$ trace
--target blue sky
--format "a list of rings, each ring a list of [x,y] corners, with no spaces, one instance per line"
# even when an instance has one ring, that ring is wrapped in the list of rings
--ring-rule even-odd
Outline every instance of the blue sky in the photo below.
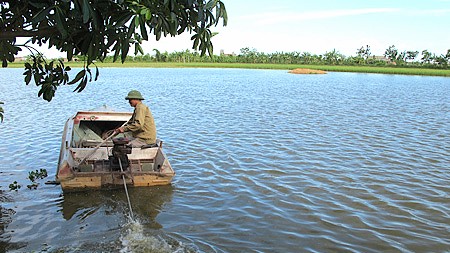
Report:
[[[334,49],[347,56],[356,54],[356,50],[364,45],[370,45],[372,54],[381,56],[390,45],[395,45],[400,51],[415,50],[420,52],[425,49],[437,54],[445,54],[450,47],[450,33],[448,27],[450,23],[450,0],[311,0],[307,1],[299,0],[223,0],[227,8],[229,19],[228,26],[214,28],[219,34],[213,38],[214,50],[217,55],[223,49],[227,54],[232,52],[239,53],[240,48],[247,47],[253,48],[261,52],[306,52],[321,54]],[[188,33],[175,38],[163,38],[158,42],[152,40],[143,44],[145,53],[153,53],[152,49],[156,48],[162,51],[180,51],[193,47]]]
[[[315,0],[311,1],[295,0],[283,0],[277,1],[269,0],[223,0],[227,8],[229,19],[228,26],[215,28],[219,33],[213,41],[216,54],[222,49],[229,53],[233,52],[238,53],[240,48],[249,47],[262,52],[292,51],[309,52],[319,54],[335,49],[346,55],[355,55],[357,49],[364,45],[370,45],[372,53],[381,56],[390,45],[394,45],[401,50],[414,50],[421,51],[426,49],[437,54],[445,53],[450,47],[450,0]],[[153,42],[146,43],[145,48],[155,48],[170,51],[190,48],[191,44],[188,37],[181,38],[169,38],[157,43]]]

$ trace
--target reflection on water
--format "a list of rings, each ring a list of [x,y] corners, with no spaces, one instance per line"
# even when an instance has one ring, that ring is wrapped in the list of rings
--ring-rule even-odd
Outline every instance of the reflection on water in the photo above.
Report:
[[[0,125],[0,196],[9,198],[2,202],[1,251],[22,252],[38,251],[57,252],[149,252],[380,252],[445,252],[449,250],[450,213],[450,78],[332,73],[326,75],[302,76],[288,74],[284,71],[205,69],[103,69],[100,82],[90,85],[80,94],[71,93],[70,87],[60,88],[53,102],[49,103],[35,97],[37,90],[24,85],[20,69],[0,69],[0,90],[16,89],[16,97],[4,98],[6,114],[5,122]],[[9,183],[15,180],[25,186],[28,171],[44,168],[54,177],[64,121],[78,109],[98,108],[105,104],[120,110],[132,110],[123,98],[132,89],[138,89],[148,98],[146,102],[152,110],[167,155],[177,173],[172,186],[165,187],[130,189],[131,200],[137,221],[129,221],[125,193],[121,190],[63,194],[59,186],[41,184],[37,190],[22,189],[17,192],[7,192]],[[17,107],[15,101],[23,101]]]
[[[7,245],[9,245],[5,242],[7,242],[9,238],[4,234],[5,229],[10,222],[12,217],[11,217],[14,213],[14,209],[8,209],[1,206],[0,207],[0,253],[2,249],[6,249]],[[10,200],[5,196],[3,191],[0,190],[0,203],[4,203],[8,201],[9,202]],[[2,174],[0,171],[0,175]]]
[[[115,189],[116,190],[100,191],[94,191],[70,193],[64,193],[60,203],[58,205],[65,220],[71,220],[75,214],[77,220],[84,220],[93,214],[101,210],[106,213],[122,213],[125,215],[129,215],[128,205],[127,203],[126,196],[123,190]],[[151,223],[150,227],[156,229],[161,228],[161,225],[156,222],[155,219],[165,203],[171,201],[173,190],[173,186],[165,186],[146,188],[129,188],[129,192],[133,210],[137,217],[143,218],[146,222]]]
[[[91,221],[91,216],[101,215],[106,219],[111,219],[118,214],[122,215],[121,228],[117,230],[117,234],[113,244],[107,245],[108,240],[113,238],[103,238],[94,243],[90,242],[71,247],[71,251],[79,251],[81,252],[90,251],[95,247],[101,247],[103,251],[107,249],[122,252],[188,252],[193,251],[189,247],[181,244],[165,234],[157,231],[163,227],[155,220],[165,203],[171,201],[173,190],[173,186],[160,186],[162,187],[142,188],[130,188],[129,192],[133,210],[135,216],[135,220],[131,220],[129,213],[126,197],[124,191],[119,190],[95,191],[72,193],[65,193],[58,205],[65,220],[69,221],[73,220],[79,223],[84,223],[80,228],[84,233],[94,235],[98,230]],[[66,249],[67,245],[61,248]]]

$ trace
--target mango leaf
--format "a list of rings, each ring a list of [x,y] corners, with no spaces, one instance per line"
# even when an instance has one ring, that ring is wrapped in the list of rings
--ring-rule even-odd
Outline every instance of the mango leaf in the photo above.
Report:
[[[80,80],[81,78],[85,76],[86,70],[81,70],[76,76],[73,80],[66,84],[70,85],[74,84]]]
[[[89,5],[90,5],[88,0],[84,0],[83,3],[83,23],[87,23],[89,21],[90,15],[90,10]]]
[[[126,42],[125,40],[122,44],[121,53],[122,51],[121,58],[122,63],[125,62],[129,49],[130,47],[128,39]]]
[[[92,80],[92,75],[91,70],[88,66],[86,69],[89,74],[89,82],[93,81]]]
[[[43,9],[37,13],[36,14],[32,20],[32,22],[36,24],[37,23],[41,22],[41,21],[45,20],[50,11],[54,8],[54,7],[55,6]]]
[[[140,27],[141,34],[144,40],[148,40],[148,36],[146,27],[145,20],[141,17],[140,19],[139,17]]]
[[[30,82],[32,77],[32,76],[31,72],[28,72],[25,77],[24,80],[27,86]]]
[[[228,17],[226,9],[224,3],[223,4],[220,0],[219,2],[220,10],[221,10],[221,14],[218,16],[216,16],[216,19],[219,20],[219,18],[222,18],[223,22],[223,26],[227,26],[228,21]]]
[[[118,58],[118,57],[120,54],[121,45],[122,41],[120,40],[118,40],[115,45],[113,49],[114,52],[115,50],[115,53],[113,57],[113,61],[115,62]]]
[[[84,77],[80,83],[76,88],[74,91],[75,92],[80,92],[84,90],[87,84],[88,78],[87,80],[87,76],[84,76]]]
[[[66,26],[64,20],[64,14],[60,8],[59,7],[55,7],[55,14],[56,26],[58,30],[61,34],[63,38],[66,38],[68,34],[67,35]],[[52,44],[51,42],[50,44]]]
[[[130,25],[127,35],[128,38],[131,38],[133,33],[134,33],[136,25],[136,19],[139,17],[135,16],[131,22]]]
[[[95,66],[96,69],[94,81],[98,81],[97,80],[99,76],[99,71],[97,66]]]
[[[206,9],[210,9],[214,7],[216,5],[217,5],[218,0],[210,0],[206,5]]]

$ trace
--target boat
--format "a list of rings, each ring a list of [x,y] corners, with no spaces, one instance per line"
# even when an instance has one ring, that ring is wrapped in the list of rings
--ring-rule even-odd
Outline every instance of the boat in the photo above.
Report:
[[[130,187],[145,187],[171,184],[173,178],[175,174],[162,148],[163,142],[158,139],[156,145],[147,145],[137,148],[128,145],[129,140],[123,133],[118,135],[111,134],[113,130],[125,124],[132,116],[132,112],[116,112],[110,109],[106,110],[99,109],[91,111],[79,111],[67,120],[64,127],[56,177],[56,182],[60,184],[64,192],[92,189],[123,187],[124,183]]]

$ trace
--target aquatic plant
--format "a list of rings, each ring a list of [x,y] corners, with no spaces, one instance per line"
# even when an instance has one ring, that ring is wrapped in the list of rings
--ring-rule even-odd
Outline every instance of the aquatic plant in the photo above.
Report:
[[[39,171],[37,170],[29,172],[29,176],[27,177],[31,180],[30,181],[34,183],[36,179],[42,179],[48,176],[47,170],[45,169],[40,169]]]
[[[3,120],[4,114],[3,116],[4,112],[4,109],[0,106],[0,122],[3,122]],[[0,101],[0,105],[5,104],[4,103]]]
[[[14,190],[16,191],[21,188],[21,185],[18,184],[17,181],[15,181],[9,185],[10,190]]]
[[[30,171],[28,174],[28,178],[31,182],[31,184],[27,185],[27,188],[31,190],[32,189],[38,189],[36,188],[40,185],[35,180],[42,179],[48,176],[48,173],[46,169],[39,169],[41,170]],[[21,185],[16,181],[15,181],[9,185],[10,190],[13,190],[18,191],[21,187]]]

